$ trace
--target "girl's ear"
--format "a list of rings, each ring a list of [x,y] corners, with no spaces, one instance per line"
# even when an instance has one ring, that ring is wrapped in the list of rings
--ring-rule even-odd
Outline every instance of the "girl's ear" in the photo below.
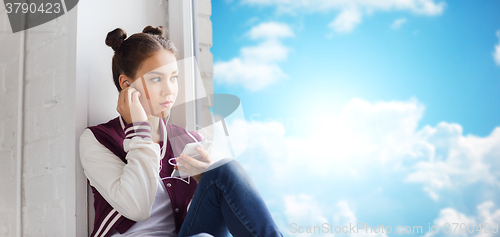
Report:
[[[121,88],[124,89],[130,86],[130,82],[129,82],[127,77],[126,76],[122,74],[123,75],[120,75],[119,79]]]

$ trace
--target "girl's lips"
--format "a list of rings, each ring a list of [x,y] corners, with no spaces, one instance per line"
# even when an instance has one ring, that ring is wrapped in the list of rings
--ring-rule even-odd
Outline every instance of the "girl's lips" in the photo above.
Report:
[[[167,102],[166,102],[159,104],[164,107],[169,108],[172,106],[173,102],[171,101]]]

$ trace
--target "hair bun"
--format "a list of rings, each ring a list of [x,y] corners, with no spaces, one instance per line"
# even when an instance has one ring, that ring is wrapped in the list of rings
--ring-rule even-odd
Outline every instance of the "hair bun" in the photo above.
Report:
[[[166,30],[163,26],[156,27],[148,26],[144,28],[142,33],[147,33],[160,36],[161,37],[163,37]]]
[[[116,29],[108,33],[105,41],[106,45],[112,48],[115,52],[118,51],[121,45],[125,39],[126,39],[127,35],[125,31],[119,28],[116,28]]]

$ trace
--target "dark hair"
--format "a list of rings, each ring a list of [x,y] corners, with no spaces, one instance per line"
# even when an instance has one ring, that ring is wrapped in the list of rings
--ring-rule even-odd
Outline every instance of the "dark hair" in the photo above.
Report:
[[[112,59],[112,70],[114,83],[120,93],[122,89],[119,84],[119,76],[123,74],[135,81],[137,71],[145,60],[150,57],[158,51],[162,49],[166,49],[173,53],[177,59],[177,50],[171,41],[164,38],[163,36],[166,31],[164,27],[160,26],[155,28],[151,26],[148,26],[143,29],[142,33],[136,33],[127,38],[126,32],[122,29],[118,28],[108,33],[105,41],[106,45],[112,48],[115,52]]]

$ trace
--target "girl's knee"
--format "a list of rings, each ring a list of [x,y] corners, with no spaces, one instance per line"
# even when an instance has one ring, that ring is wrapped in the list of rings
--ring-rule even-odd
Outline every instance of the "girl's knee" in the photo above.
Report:
[[[246,171],[240,163],[236,160],[232,158],[224,158],[214,163],[209,167],[207,172],[212,174],[210,175],[221,180],[232,181],[241,180],[237,182],[244,181],[241,179],[250,179],[250,177]]]
[[[220,166],[219,175],[227,179],[240,179],[238,178],[245,179],[250,179],[250,177],[246,171],[241,164],[237,160],[233,159]]]
[[[233,159],[229,159],[222,164],[221,164],[220,168],[222,171],[223,172],[240,172],[244,170],[240,163],[237,160]]]

